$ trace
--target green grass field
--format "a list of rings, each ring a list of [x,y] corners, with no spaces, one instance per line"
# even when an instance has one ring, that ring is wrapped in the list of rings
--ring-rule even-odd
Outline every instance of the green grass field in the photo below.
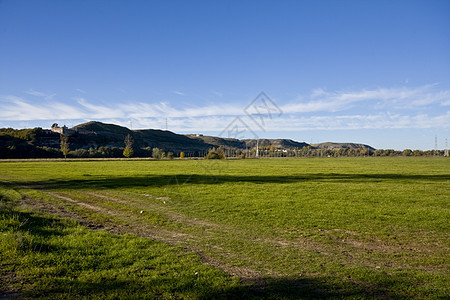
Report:
[[[444,299],[450,297],[450,159],[440,157],[418,158],[347,158],[232,160],[221,161],[189,160],[159,161],[144,160],[76,161],[0,161],[0,283],[0,292],[7,298],[23,297],[28,298],[172,298],[176,299],[247,298],[297,299],[302,298],[417,298]]]

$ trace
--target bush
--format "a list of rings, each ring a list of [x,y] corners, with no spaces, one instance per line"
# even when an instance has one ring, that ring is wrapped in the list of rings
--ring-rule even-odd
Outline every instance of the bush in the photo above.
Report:
[[[225,159],[226,157],[222,148],[223,147],[219,147],[217,150],[214,148],[213,148],[209,151],[205,157],[205,159]]]
[[[165,152],[162,150],[158,148],[153,148],[152,153],[152,157],[155,159],[163,159],[165,156]]]
[[[73,151],[71,151],[69,152],[69,156],[77,158],[88,158],[89,156],[89,151],[85,149],[77,149]]]
[[[220,157],[218,153],[214,151],[210,150],[212,151],[209,151],[207,155],[206,154],[205,159],[220,159]]]

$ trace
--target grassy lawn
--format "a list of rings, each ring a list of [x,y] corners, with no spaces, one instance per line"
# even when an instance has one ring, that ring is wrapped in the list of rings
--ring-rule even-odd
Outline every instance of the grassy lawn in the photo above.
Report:
[[[1,231],[0,291],[11,296],[62,298],[202,298],[348,298],[446,298],[450,293],[449,257],[450,241],[450,160],[442,157],[424,158],[363,158],[279,159],[209,161],[178,160],[172,161],[121,160],[117,161],[32,161],[0,163]]]

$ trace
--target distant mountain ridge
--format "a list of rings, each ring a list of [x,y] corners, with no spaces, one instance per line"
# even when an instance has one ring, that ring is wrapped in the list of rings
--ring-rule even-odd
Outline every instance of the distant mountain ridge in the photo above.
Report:
[[[245,139],[241,140],[237,139],[195,134],[188,134],[184,135],[165,130],[150,129],[132,130],[122,126],[94,121],[90,121],[70,128],[77,132],[91,132],[92,136],[88,139],[84,138],[84,145],[80,144],[82,148],[97,146],[108,146],[123,147],[123,139],[128,133],[134,138],[137,146],[142,147],[157,147],[168,151],[177,152],[186,151],[190,152],[201,151],[206,151],[214,147],[221,147],[225,149],[251,149],[256,147],[257,143],[257,139]],[[311,145],[304,142],[300,142],[289,139],[259,139],[258,142],[259,147],[268,148],[272,146],[276,149],[301,149],[308,146],[314,149],[365,149],[376,150],[369,145],[354,143],[333,143],[329,142]],[[84,134],[86,137],[90,134]]]
[[[178,155],[182,152],[189,156],[202,157],[211,149],[221,147],[228,153],[235,154],[255,152],[258,143],[259,150],[267,152],[287,153],[287,151],[295,151],[303,149],[307,152],[311,149],[345,149],[376,150],[370,146],[364,144],[350,143],[324,143],[311,145],[304,142],[299,142],[289,139],[237,139],[212,136],[206,136],[199,134],[177,134],[168,130],[150,129],[131,130],[122,126],[95,121],[91,121],[69,128],[65,126],[61,127],[55,124],[49,129],[36,128],[32,129],[19,129],[6,128],[0,129],[0,158],[29,157],[58,157],[60,153],[60,134],[69,135],[69,147],[75,157],[121,157],[123,150],[125,136],[130,135],[134,141],[135,156],[146,157],[151,156],[153,147]]]
[[[129,134],[134,138],[135,147],[140,148],[148,147],[153,148],[157,147],[167,151],[178,152],[187,151],[189,152],[206,151],[214,146],[190,138],[186,136],[163,130],[153,129],[131,130],[125,127],[113,124],[108,124],[95,121],[91,121],[86,123],[80,124],[71,129],[77,132],[91,132],[91,134],[78,134],[71,137],[72,141],[76,143],[79,148],[85,148],[102,146],[113,147],[124,147],[124,138]]]
[[[323,142],[325,143],[311,144],[312,148],[319,149],[366,149],[374,151],[377,149],[365,144],[349,143],[343,143]]]
[[[71,128],[73,130],[78,132],[79,131],[83,130],[89,132],[95,132],[97,133],[102,132],[104,133],[125,135],[131,132],[131,130],[125,127],[113,124],[109,124],[96,121],[90,121],[90,122],[79,124]]]
[[[258,142],[258,146],[261,147],[268,148],[272,146],[276,149],[302,149],[303,147],[307,147],[310,145],[306,143],[294,141],[290,139],[259,139]],[[245,141],[247,148],[255,148],[257,145],[257,140],[253,139],[247,139],[243,141]]]

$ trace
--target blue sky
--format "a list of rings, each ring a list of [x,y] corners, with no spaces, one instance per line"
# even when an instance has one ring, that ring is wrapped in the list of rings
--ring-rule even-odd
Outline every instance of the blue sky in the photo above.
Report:
[[[55,122],[72,126],[92,119],[134,128],[167,128],[178,133],[199,133],[232,137],[227,129],[238,120],[242,137],[285,138],[315,143],[328,141],[367,143],[377,148],[412,149],[433,149],[438,137],[438,148],[445,149],[445,139],[450,137],[450,1],[245,1],[35,1],[0,0],[0,127],[28,128],[37,126],[48,128]],[[263,100],[256,98],[262,91],[270,98]],[[261,106],[263,102],[272,107],[268,110]]]

